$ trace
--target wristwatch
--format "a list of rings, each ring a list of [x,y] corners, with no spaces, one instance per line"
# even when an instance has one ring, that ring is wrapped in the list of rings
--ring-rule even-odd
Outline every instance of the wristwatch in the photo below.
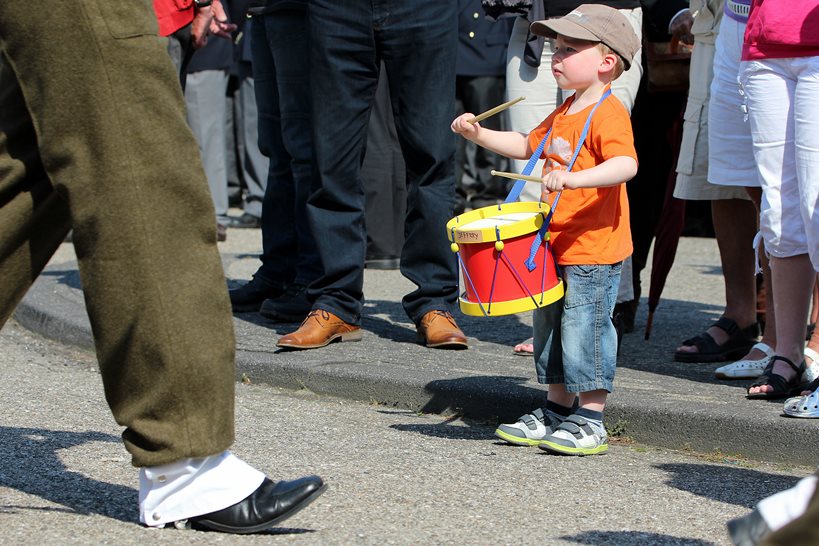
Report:
[[[213,2],[213,0],[193,0],[193,2],[197,8],[202,8],[211,6]]]

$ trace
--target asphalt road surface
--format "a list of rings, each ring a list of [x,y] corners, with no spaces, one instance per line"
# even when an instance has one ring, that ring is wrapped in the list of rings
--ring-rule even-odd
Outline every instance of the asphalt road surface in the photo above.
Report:
[[[632,444],[626,438],[616,439],[607,455],[579,458],[553,456],[537,449],[506,446],[493,438],[494,423],[464,421],[453,416],[423,415],[397,409],[254,385],[237,384],[235,453],[275,478],[291,478],[308,473],[320,474],[330,486],[320,499],[272,532],[248,536],[142,528],[137,521],[137,473],[119,439],[121,431],[108,412],[93,355],[34,336],[12,321],[0,334],[0,544],[50,545],[81,544],[530,544],[565,545],[686,545],[729,544],[724,522],[748,512],[757,500],[792,485],[813,470],[729,459],[718,453],[677,452]]]

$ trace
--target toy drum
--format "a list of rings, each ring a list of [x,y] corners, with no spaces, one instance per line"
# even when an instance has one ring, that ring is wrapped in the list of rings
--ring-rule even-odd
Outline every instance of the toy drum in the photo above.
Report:
[[[557,273],[557,265],[550,250],[548,231],[541,242],[539,232],[549,212],[549,204],[537,202],[515,202],[488,206],[461,214],[448,222],[447,229],[453,252],[457,252],[466,288],[459,298],[461,311],[467,315],[478,316],[508,315],[531,310],[551,304],[564,296],[564,286]],[[537,250],[530,261],[532,249]]]

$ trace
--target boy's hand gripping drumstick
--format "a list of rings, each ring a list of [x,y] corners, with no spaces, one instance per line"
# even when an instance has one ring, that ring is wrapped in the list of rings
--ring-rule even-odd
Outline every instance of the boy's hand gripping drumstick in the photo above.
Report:
[[[490,175],[508,178],[515,180],[523,180],[528,182],[539,183],[543,182],[542,178],[534,176],[528,175],[524,175],[515,173],[491,170]]]
[[[466,121],[472,124],[479,122],[500,112],[525,99],[524,95],[499,105],[476,116]]]

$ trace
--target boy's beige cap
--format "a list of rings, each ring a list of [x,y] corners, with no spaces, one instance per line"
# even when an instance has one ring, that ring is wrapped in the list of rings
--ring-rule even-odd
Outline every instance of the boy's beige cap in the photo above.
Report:
[[[630,67],[631,63],[641,46],[640,40],[627,18],[616,9],[601,4],[582,4],[564,17],[533,22],[530,29],[533,34],[550,38],[554,38],[559,34],[565,37],[602,43],[608,46],[623,59],[626,70]]]

